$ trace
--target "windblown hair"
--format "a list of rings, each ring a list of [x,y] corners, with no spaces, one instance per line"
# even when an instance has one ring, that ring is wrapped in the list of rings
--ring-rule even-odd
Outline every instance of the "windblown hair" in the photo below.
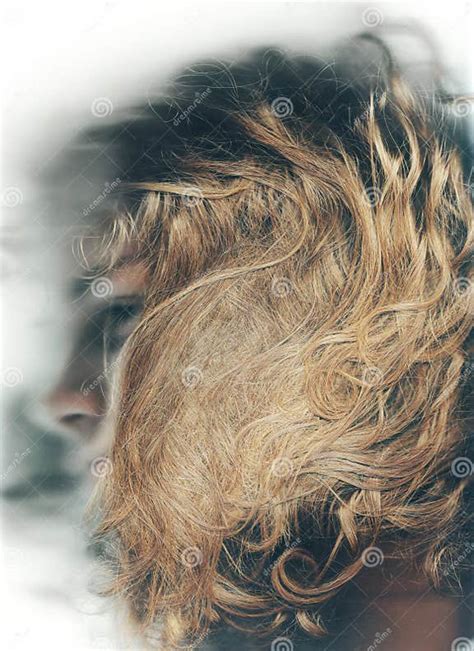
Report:
[[[100,535],[117,540],[116,574],[111,591],[124,595],[136,620],[144,629],[160,621],[168,645],[195,644],[219,623],[271,636],[295,628],[315,637],[325,634],[324,608],[367,564],[370,553],[401,557],[422,567],[435,585],[439,585],[463,519],[463,495],[469,474],[457,468],[466,453],[461,394],[473,301],[466,267],[472,239],[471,206],[459,150],[441,114],[411,91],[382,45],[383,64],[376,74],[356,77],[337,63],[325,65],[313,59],[260,51],[243,63],[207,65],[191,69],[174,82],[174,97],[152,103],[129,129],[134,129],[126,147],[129,171],[123,176],[121,207],[114,216],[105,253],[118,252],[125,239],[132,241],[149,277],[144,315],[125,348],[117,400],[111,474],[102,480]]]

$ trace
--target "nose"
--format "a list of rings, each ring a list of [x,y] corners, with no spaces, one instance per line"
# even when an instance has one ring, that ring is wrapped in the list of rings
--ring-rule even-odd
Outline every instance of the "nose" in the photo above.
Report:
[[[46,408],[56,428],[61,432],[78,436],[83,439],[87,440],[93,437],[101,422],[104,410],[103,401],[98,390],[87,391],[77,388],[58,385],[49,395],[44,402]]]

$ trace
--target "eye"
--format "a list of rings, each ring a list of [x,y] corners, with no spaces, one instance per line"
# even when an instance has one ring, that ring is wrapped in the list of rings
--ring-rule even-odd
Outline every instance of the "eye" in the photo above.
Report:
[[[112,303],[103,311],[104,325],[103,329],[107,346],[112,350],[116,350],[122,346],[133,331],[138,322],[138,320],[143,308],[143,303],[139,298],[131,300],[129,296],[123,299],[117,299]]]

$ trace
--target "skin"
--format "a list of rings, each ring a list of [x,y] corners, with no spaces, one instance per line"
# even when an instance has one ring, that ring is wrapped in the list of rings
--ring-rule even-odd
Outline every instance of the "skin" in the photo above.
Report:
[[[138,265],[125,259],[121,267],[107,276],[106,291],[102,297],[98,291],[94,291],[94,282],[78,278],[73,283],[71,297],[74,316],[71,328],[73,344],[69,357],[57,381],[44,400],[44,406],[47,416],[57,432],[82,446],[83,456],[89,460],[106,453],[111,438],[103,426],[108,404],[110,388],[116,366],[117,355],[136,323],[141,310],[144,279],[143,269]]]

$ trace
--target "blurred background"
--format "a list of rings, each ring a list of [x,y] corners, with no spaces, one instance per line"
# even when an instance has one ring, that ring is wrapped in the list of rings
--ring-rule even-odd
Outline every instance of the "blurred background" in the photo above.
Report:
[[[2,449],[1,490],[3,572],[5,589],[3,645],[7,650],[36,648],[60,649],[133,648],[133,641],[124,639],[117,631],[115,617],[90,590],[90,581],[97,577],[92,553],[88,553],[81,515],[95,483],[107,470],[107,438],[97,432],[113,364],[103,360],[101,288],[96,287],[92,297],[71,290],[82,268],[74,247],[85,223],[98,218],[102,199],[120,172],[106,156],[85,150],[57,178],[58,187],[45,182],[48,170],[62,164],[69,145],[86,126],[103,126],[132,102],[145,103],[158,92],[169,75],[191,61],[222,55],[238,57],[252,46],[266,45],[323,55],[334,42],[361,31],[377,30],[387,39],[404,69],[417,83],[429,89],[434,79],[441,79],[452,93],[472,93],[472,2],[256,2],[166,2],[118,0],[84,0],[80,2],[16,1],[2,3],[2,168],[0,190],[2,215],[1,242],[2,357],[1,364]],[[113,313],[115,327],[127,330],[134,317],[134,298]],[[80,375],[65,378],[63,368],[72,362]],[[127,286],[120,297],[135,295],[135,289]],[[467,110],[461,118],[473,121]]]

